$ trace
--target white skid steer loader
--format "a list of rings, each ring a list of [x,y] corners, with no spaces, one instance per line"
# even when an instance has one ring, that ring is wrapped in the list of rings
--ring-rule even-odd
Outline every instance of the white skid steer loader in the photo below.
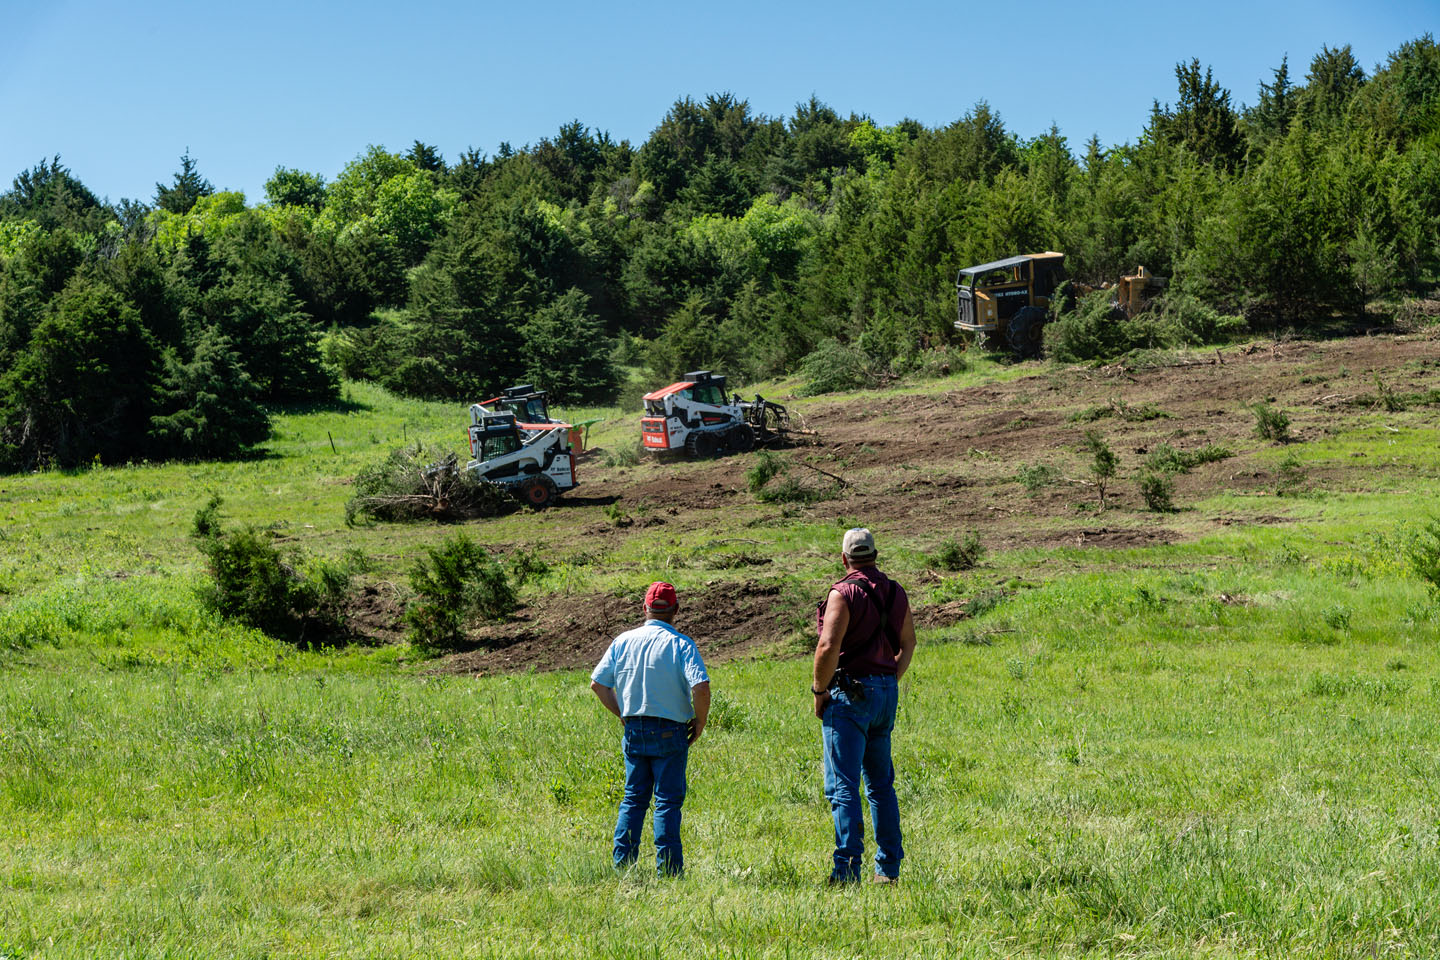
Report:
[[[746,452],[761,444],[768,444],[782,437],[789,428],[789,417],[785,407],[756,396],[754,401],[743,401],[738,394],[727,399],[725,376],[713,376],[710,371],[696,371],[684,374],[685,379],[643,396],[645,415],[641,419],[643,449],[651,452],[684,451],[693,458],[710,457],[722,451]]]
[[[558,494],[576,488],[575,455],[571,442],[572,428],[570,424],[551,420],[540,423],[520,423],[512,411],[495,411],[476,403],[470,409],[469,443],[473,459],[465,467],[479,478],[509,489],[522,502],[535,509],[543,509],[552,504]]]

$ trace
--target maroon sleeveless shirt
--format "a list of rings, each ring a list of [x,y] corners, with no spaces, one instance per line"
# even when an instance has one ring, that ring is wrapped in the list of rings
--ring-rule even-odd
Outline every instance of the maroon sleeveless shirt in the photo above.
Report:
[[[838,669],[855,676],[880,675],[895,675],[900,630],[909,607],[906,591],[872,565],[852,571],[831,587],[845,599],[850,615],[846,632],[842,640]],[[880,612],[856,580],[864,580],[881,604],[890,603],[889,626],[888,631],[880,631]],[[825,602],[821,601],[817,611],[817,632],[823,629]]]

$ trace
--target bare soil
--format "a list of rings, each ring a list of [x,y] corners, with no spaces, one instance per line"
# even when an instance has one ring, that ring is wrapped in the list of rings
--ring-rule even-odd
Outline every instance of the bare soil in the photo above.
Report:
[[[816,520],[852,518],[888,536],[930,547],[974,529],[990,549],[1076,547],[1140,547],[1193,537],[1236,523],[1285,523],[1265,508],[1277,482],[1271,460],[1254,456],[1276,445],[1254,437],[1255,418],[1245,407],[1260,400],[1288,413],[1295,441],[1318,440],[1341,420],[1366,412],[1356,399],[1375,392],[1377,377],[1398,394],[1440,387],[1440,341],[1387,335],[1322,342],[1297,341],[1216,350],[1171,366],[1138,368],[1122,363],[1096,368],[1035,366],[1035,374],[1002,384],[899,396],[845,396],[813,404],[804,415],[813,434],[785,454],[848,480],[837,497],[802,508]],[[584,505],[615,504],[624,517],[571,524],[563,546],[565,554],[607,550],[640,528],[663,526],[679,531],[709,527],[733,529],[733,509],[755,504],[744,479],[754,457],[731,456],[704,463],[680,462],[671,469],[606,469],[592,457],[577,497],[563,497],[556,514]],[[436,667],[448,672],[473,673],[586,666],[594,662],[614,635],[638,619],[639,597],[570,595],[535,601],[508,623],[486,627],[473,635],[479,649],[449,657]],[[707,657],[733,658],[774,643],[800,628],[810,612],[775,581],[716,584],[693,595],[685,612]],[[1177,514],[1147,513],[1130,476],[1160,442],[1188,451],[1213,443],[1230,449],[1235,455],[1174,476]],[[1085,428],[1097,428],[1120,458],[1120,478],[1111,483],[1104,514],[1078,443]],[[1222,491],[1257,494],[1254,515],[1200,516],[1183,506]],[[1031,493],[1015,480],[1022,465],[1053,466],[1060,479]],[[921,625],[944,625],[966,617],[963,600],[917,613]],[[1164,413],[1152,420],[1076,417],[1095,408],[1136,411],[1149,405]],[[1312,469],[1309,482],[1339,485],[1365,465],[1362,459],[1352,467]],[[830,484],[822,475],[796,468],[805,483]]]

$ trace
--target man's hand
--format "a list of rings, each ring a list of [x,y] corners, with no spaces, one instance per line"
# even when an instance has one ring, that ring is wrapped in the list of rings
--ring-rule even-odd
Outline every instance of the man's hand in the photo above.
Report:
[[[817,718],[823,718],[823,712],[830,699],[829,691],[827,690],[819,694],[814,694],[814,713]]]
[[[695,716],[689,723],[687,740],[689,744],[694,744],[700,737],[707,723],[711,702],[711,694],[709,680],[694,685],[691,689],[692,704]]]

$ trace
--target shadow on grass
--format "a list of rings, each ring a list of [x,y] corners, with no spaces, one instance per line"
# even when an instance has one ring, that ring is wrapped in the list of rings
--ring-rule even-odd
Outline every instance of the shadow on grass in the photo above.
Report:
[[[331,398],[333,399],[270,404],[265,407],[266,413],[272,416],[278,415],[295,416],[329,413],[338,413],[345,414],[371,411],[373,406],[348,398]]]

